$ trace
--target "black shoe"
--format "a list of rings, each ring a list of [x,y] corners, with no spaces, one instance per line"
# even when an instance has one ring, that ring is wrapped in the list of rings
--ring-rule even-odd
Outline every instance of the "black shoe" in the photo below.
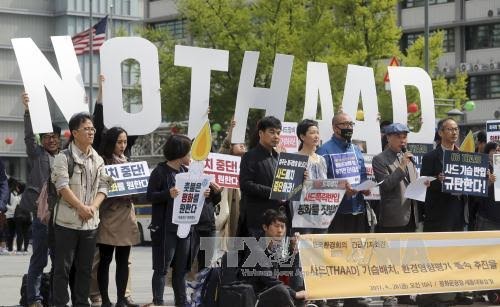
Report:
[[[416,301],[414,300],[409,296],[398,296],[397,299],[397,303],[403,305],[417,305]]]
[[[343,303],[343,306],[346,307],[367,307],[370,305],[365,300],[356,298],[352,298],[350,299],[345,299]]]
[[[101,303],[101,307],[113,307],[113,304],[109,301],[104,301]]]
[[[135,304],[132,299],[128,298],[124,298],[126,299],[120,300],[116,303],[115,307],[140,307],[140,305],[139,304]]]
[[[454,304],[461,305],[471,305],[475,302],[472,299],[466,296],[461,295],[457,295],[454,301]]]

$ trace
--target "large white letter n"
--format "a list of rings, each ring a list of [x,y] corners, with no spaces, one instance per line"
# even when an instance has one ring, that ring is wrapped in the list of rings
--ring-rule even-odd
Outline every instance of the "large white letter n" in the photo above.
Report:
[[[30,111],[33,129],[35,133],[52,132],[51,118],[45,88],[51,95],[68,122],[72,115],[79,112],[88,111],[88,106],[86,102],[85,92],[80,69],[70,36],[53,36],[51,38],[60,71],[60,77],[43,54],[35,44],[31,38],[17,38],[11,40],[19,66],[25,89],[30,98],[30,103],[29,107]]]

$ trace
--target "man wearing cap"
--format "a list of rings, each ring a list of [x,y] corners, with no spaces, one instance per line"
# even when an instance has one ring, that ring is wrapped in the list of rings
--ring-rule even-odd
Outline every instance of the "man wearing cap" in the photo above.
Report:
[[[42,223],[37,217],[37,213],[36,201],[43,186],[47,181],[50,175],[50,169],[55,157],[59,152],[61,129],[53,124],[53,132],[40,134],[41,146],[36,143],[28,107],[29,101],[28,95],[24,92],[22,99],[25,110],[24,116],[26,153],[27,153],[31,170],[27,180],[27,184],[20,203],[19,207],[33,213],[32,234],[32,239],[33,253],[31,257],[27,277],[27,301],[28,305],[37,307],[42,305],[43,298],[40,293],[41,277],[48,260],[49,241],[48,236],[48,226]]]
[[[406,125],[399,123],[393,123],[385,128],[385,134],[387,138],[387,146],[385,150],[373,158],[372,164],[375,177],[378,182],[382,182],[379,187],[381,199],[379,209],[377,232],[384,233],[394,233],[415,232],[418,221],[418,208],[415,201],[404,197],[406,189],[410,182],[416,180],[416,169],[411,159],[413,155],[406,151],[407,137],[409,130]],[[388,297],[384,298],[383,306],[397,306],[397,304],[408,304],[413,305],[416,303],[408,296],[401,296],[397,297]]]

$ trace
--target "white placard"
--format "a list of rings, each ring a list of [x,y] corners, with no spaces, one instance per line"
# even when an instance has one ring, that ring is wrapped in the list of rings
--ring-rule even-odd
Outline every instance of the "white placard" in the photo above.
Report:
[[[354,65],[348,65],[345,87],[342,105],[345,113],[349,114],[352,119],[356,122],[353,133],[352,139],[366,142],[367,153],[372,154],[377,154],[382,151],[381,142],[381,136],[379,128],[377,95],[376,90],[373,68]],[[362,103],[364,115],[364,121],[355,120],[360,98]]]
[[[320,99],[321,111],[321,120],[317,120],[318,122],[321,139],[324,142],[328,141],[331,137],[332,132],[331,129],[331,122],[334,115],[334,108],[327,63],[315,62],[308,62],[307,67],[306,83],[305,102],[303,116],[304,119],[315,119],[317,115],[318,99]]]
[[[241,157],[237,156],[224,154],[214,153],[209,153],[208,157],[205,161],[204,173],[209,174],[214,176],[215,183],[222,187],[229,188],[239,188],[239,177]]]
[[[223,50],[175,45],[175,52],[174,65],[179,66],[192,67],[191,80],[190,105],[188,128],[188,138],[194,138],[208,119],[208,114],[210,91],[210,79],[212,70],[219,71],[227,71],[229,62],[229,51]]]
[[[101,66],[101,72],[105,77],[105,81],[103,84],[103,107],[104,123],[106,127],[112,127],[116,126],[124,128],[131,135],[144,135],[152,132],[158,128],[161,122],[161,105],[159,71],[158,54],[156,46],[148,40],[138,37],[118,37],[107,40],[100,48]],[[124,109],[123,102],[121,72],[121,68],[122,62],[129,59],[135,59],[140,65],[140,80],[142,92],[142,110],[137,113],[129,113]]]
[[[45,56],[35,44],[31,38],[16,38],[11,40],[24,84],[24,88],[30,99],[29,107],[33,130],[36,133],[52,132],[52,122],[45,88],[49,92],[58,106],[67,121],[76,113],[83,112],[88,112],[88,106],[84,87],[80,69],[70,36],[52,36],[51,39],[57,60],[60,76],[49,62]]]
[[[500,120],[488,120],[486,123],[487,142],[500,142]]]
[[[186,237],[189,232],[189,226],[198,223],[203,207],[205,200],[204,192],[209,186],[212,177],[209,175],[202,175],[190,173],[180,173],[175,176],[176,183],[175,187],[179,189],[180,191],[179,195],[174,199],[172,218],[172,223],[179,225],[178,236],[182,238]],[[187,234],[183,231],[187,229]]]
[[[298,151],[298,149],[300,142],[297,136],[296,130],[297,128],[297,123],[293,122],[282,122],[282,130],[280,136],[280,145],[282,145],[288,153],[294,153]]]
[[[434,140],[436,119],[435,118],[434,98],[431,78],[422,68],[416,67],[397,67],[389,66],[388,70],[390,82],[392,98],[393,116],[393,122],[401,123],[406,125],[408,120],[407,100],[405,86],[409,85],[414,86],[418,89],[419,93],[421,109],[421,116],[422,124],[419,132],[410,132],[408,135],[408,143],[416,143],[433,144]]]
[[[293,213],[292,228],[320,228],[324,229],[329,227],[340,205],[345,193],[345,182],[332,179],[322,180],[304,180],[300,201],[292,201]]]
[[[276,54],[273,71],[272,79],[270,88],[266,88],[254,87],[255,78],[258,64],[259,52],[251,51],[246,51],[243,60],[240,77],[236,102],[235,113],[236,125],[233,130],[231,143],[244,143],[246,127],[249,109],[254,108],[266,110],[266,116],[274,116],[283,121],[285,113],[293,62],[294,57],[290,55]]]
[[[500,201],[500,154],[494,154],[493,157],[494,175],[495,173],[496,179],[494,185],[495,200],[496,202]]]

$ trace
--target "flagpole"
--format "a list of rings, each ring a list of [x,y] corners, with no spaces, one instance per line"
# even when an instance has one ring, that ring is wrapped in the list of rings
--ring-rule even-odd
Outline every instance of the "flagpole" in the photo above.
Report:
[[[90,4],[90,12],[89,16],[90,20],[89,39],[90,45],[89,66],[90,64],[89,71],[89,88],[90,86],[89,95],[89,113],[93,115],[93,36],[94,32],[93,25],[93,0],[89,0]]]

